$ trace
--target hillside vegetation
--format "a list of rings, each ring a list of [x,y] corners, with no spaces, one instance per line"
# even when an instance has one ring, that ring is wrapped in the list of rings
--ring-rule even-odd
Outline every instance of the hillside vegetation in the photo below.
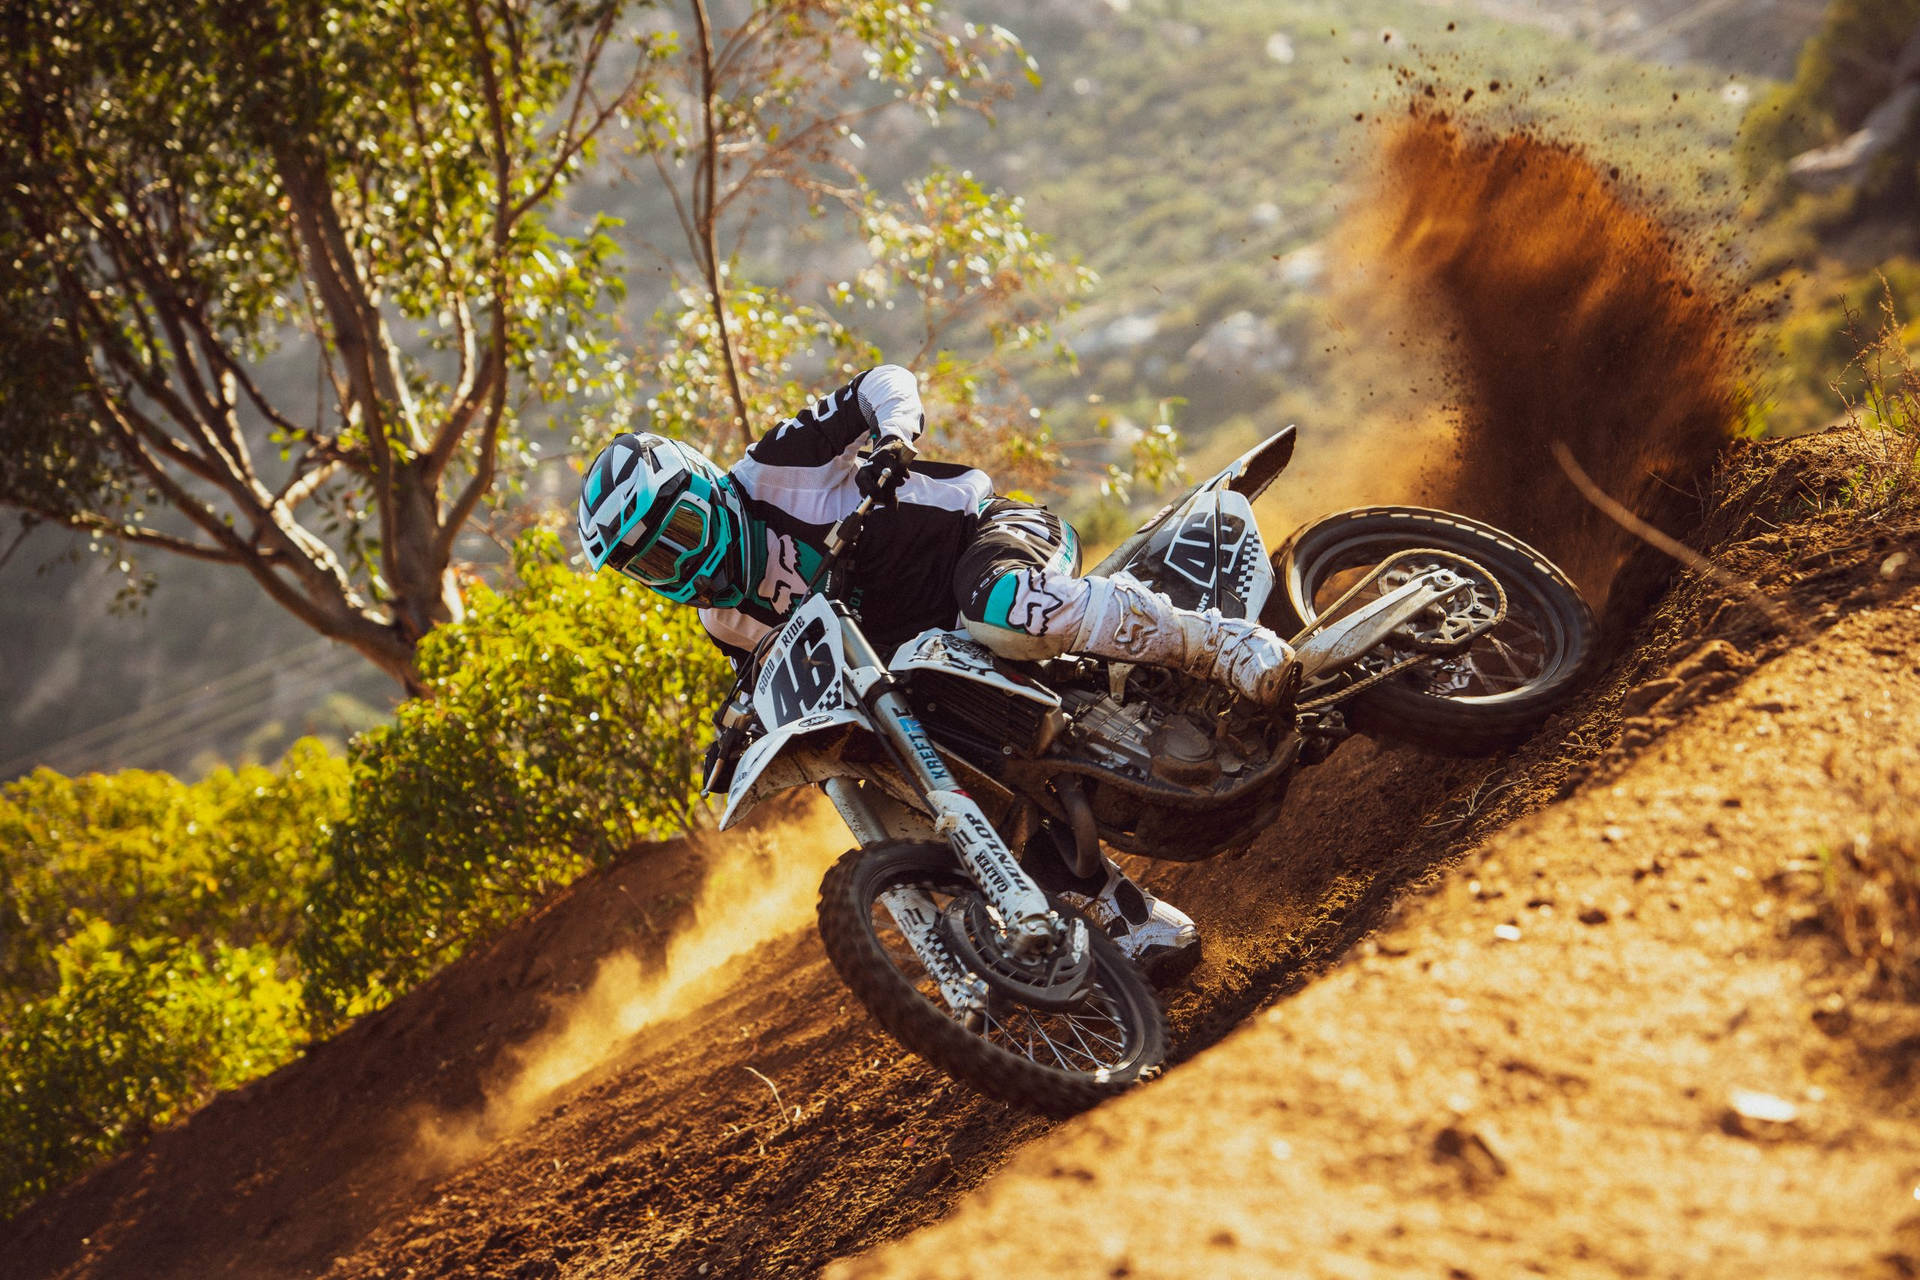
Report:
[[[696,618],[617,575],[589,578],[570,569],[551,535],[532,534],[519,545],[516,589],[478,592],[467,619],[432,632],[420,657],[432,696],[403,703],[393,723],[360,736],[348,758],[311,739],[297,743],[276,768],[218,769],[194,784],[138,769],[70,778],[46,768],[0,787],[0,1217],[227,1090],[280,1067],[306,1044],[406,992],[576,878],[637,846],[692,826],[706,713],[724,689],[726,663],[696,636]]]

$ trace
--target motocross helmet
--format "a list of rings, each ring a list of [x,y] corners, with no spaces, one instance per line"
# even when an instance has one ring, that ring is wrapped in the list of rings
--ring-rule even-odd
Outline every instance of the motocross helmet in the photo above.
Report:
[[[738,496],[725,472],[701,453],[683,443],[649,433],[621,433],[602,451],[586,472],[577,514],[581,545],[594,570],[609,566],[675,602],[712,607],[737,606],[745,597],[747,520]]]

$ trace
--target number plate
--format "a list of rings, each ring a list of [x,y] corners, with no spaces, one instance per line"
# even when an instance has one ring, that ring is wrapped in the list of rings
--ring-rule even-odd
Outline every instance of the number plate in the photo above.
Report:
[[[754,708],[763,726],[769,731],[813,714],[846,705],[840,676],[845,665],[840,623],[826,597],[814,597],[789,618],[767,650],[754,689]]]

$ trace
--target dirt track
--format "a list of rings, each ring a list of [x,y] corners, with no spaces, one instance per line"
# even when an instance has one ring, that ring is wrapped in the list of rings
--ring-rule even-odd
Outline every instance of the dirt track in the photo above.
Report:
[[[1167,1080],[1068,1125],[1028,1151],[936,1228],[827,1274],[835,1280],[1037,1274],[1108,1276],[1912,1276],[1920,1266],[1920,1108],[1912,1091],[1920,1056],[1920,1011],[1872,1001],[1842,975],[1804,895],[1819,879],[1819,857],[1854,838],[1884,777],[1852,766],[1865,756],[1914,764],[1920,711],[1920,574],[1873,574],[1902,544],[1891,532],[1854,548],[1853,607],[1830,629],[1748,676],[1753,655],[1716,640],[1665,697],[1703,697],[1655,743],[1610,765],[1606,778],[1500,832],[1333,973]],[[1864,1040],[1843,1034],[1851,1020],[1876,1027]],[[1493,776],[1525,788],[1526,765]]]
[[[233,1094],[9,1223],[8,1274],[92,1278],[809,1276],[958,1211],[953,1226],[849,1265],[845,1274],[1026,1275],[1049,1249],[1064,1274],[1505,1274],[1534,1264],[1556,1274],[1755,1274],[1779,1256],[1859,1275],[1920,1273],[1920,1229],[1883,1195],[1888,1181],[1916,1180],[1909,1085],[1920,1029],[1827,976],[1832,941],[1807,927],[1793,876],[1760,890],[1845,810],[1820,787],[1818,747],[1913,731],[1917,565],[1879,574],[1915,521],[1862,523],[1843,509],[1861,442],[1831,437],[1741,450],[1693,542],[1779,599],[1801,632],[1786,635],[1720,588],[1688,578],[1642,623],[1660,563],[1628,563],[1609,609],[1621,648],[1584,700],[1504,761],[1453,760],[1356,739],[1298,781],[1282,819],[1248,850],[1149,877],[1202,923],[1207,957],[1169,1001],[1180,1065],[1143,1092],[1060,1128],[975,1097],[903,1055],[845,998],[808,931],[781,936],[726,968],[732,984],[699,1008],[597,1046],[602,1066],[463,1147],[421,1140],[424,1120],[456,1133],[485,1107],[560,1004],[577,1003],[603,957],[634,952],[654,968],[692,917],[704,856],[665,845],[577,885],[528,922],[270,1078]],[[1625,476],[1671,447],[1634,409],[1691,366],[1647,363],[1618,378],[1603,361],[1498,370],[1548,396],[1579,376],[1582,410],[1621,433],[1575,441],[1590,471]],[[1501,439],[1527,440],[1526,396],[1478,396],[1470,366],[1463,388],[1468,463],[1459,476],[1461,507],[1513,480]],[[1745,1137],[1722,1129],[1734,1085],[1780,1095],[1800,1110],[1783,1130]],[[1609,566],[1579,514],[1532,530],[1554,555]],[[1525,162],[1474,190],[1508,196],[1559,165]],[[1498,216],[1543,219],[1536,201],[1466,210],[1501,244]],[[1355,957],[1415,886],[1441,886]],[[1684,665],[1711,638],[1738,654]],[[1682,489],[1704,481],[1698,456],[1683,459]],[[1472,296],[1427,300],[1466,315]],[[1258,1025],[1207,1052],[1264,1007]]]
[[[1248,851],[1159,877],[1206,927],[1208,959],[1170,1002],[1182,1055],[1191,1057],[1276,998],[1258,1025],[1141,1093],[1062,1129],[971,1096],[893,1048],[845,999],[806,932],[755,952],[725,995],[686,1018],[642,1030],[530,1125],[453,1171],[425,1164],[416,1141],[421,1106],[472,1108],[501,1049],[535,1030],[544,996],[580,987],[601,947],[649,940],[623,902],[683,910],[696,869],[674,846],[585,884],[497,945],[271,1079],[225,1100],[14,1223],[18,1274],[109,1277],[805,1275],[938,1219],[959,1203],[976,1255],[939,1231],[847,1273],[990,1275],[1037,1246],[1007,1223],[1032,1221],[1069,1259],[1110,1258],[1096,1274],[1220,1274],[1209,1259],[1241,1258],[1250,1273],[1311,1257],[1311,1274],[1425,1273],[1436,1256],[1472,1275],[1537,1262],[1558,1273],[1699,1274],[1800,1241],[1843,1268],[1894,1251],[1913,1176],[1911,1104],[1900,1090],[1916,1040],[1871,1055],[1809,1021],[1830,942],[1790,925],[1757,884],[1807,850],[1806,824],[1841,821],[1811,783],[1761,785],[1854,734],[1887,734],[1919,712],[1913,579],[1880,580],[1889,535],[1819,521],[1755,539],[1808,489],[1847,474],[1816,442],[1754,450],[1748,472],[1789,478],[1787,495],[1750,486],[1723,511],[1734,562],[1833,632],[1798,648],[1699,585],[1681,589],[1584,705],[1507,762],[1453,761],[1355,740],[1301,782],[1285,821]],[[1707,616],[1747,661],[1675,698],[1621,728],[1617,701],[1697,648]],[[1433,877],[1482,837],[1567,790],[1575,794],[1498,837],[1475,871],[1442,876],[1445,889],[1299,999],[1285,1000],[1387,917],[1408,886]],[[1786,1096],[1804,1119],[1768,1143],[1722,1132],[1731,1086]],[[1736,732],[1767,769],[1707,776]],[[1807,672],[1854,695],[1829,709]],[[961,1199],[1036,1141],[982,1199]],[[1089,1200],[1131,1185],[1109,1217]]]

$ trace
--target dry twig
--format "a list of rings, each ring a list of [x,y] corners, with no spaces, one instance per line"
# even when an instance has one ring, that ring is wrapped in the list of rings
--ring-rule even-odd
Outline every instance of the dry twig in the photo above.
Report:
[[[1587,500],[1627,532],[1728,590],[1740,595],[1761,612],[1775,628],[1802,643],[1811,638],[1807,630],[1748,579],[1717,566],[1703,555],[1643,520],[1600,488],[1580,465],[1564,442],[1556,439],[1550,446],[1554,457],[1569,479]]]

